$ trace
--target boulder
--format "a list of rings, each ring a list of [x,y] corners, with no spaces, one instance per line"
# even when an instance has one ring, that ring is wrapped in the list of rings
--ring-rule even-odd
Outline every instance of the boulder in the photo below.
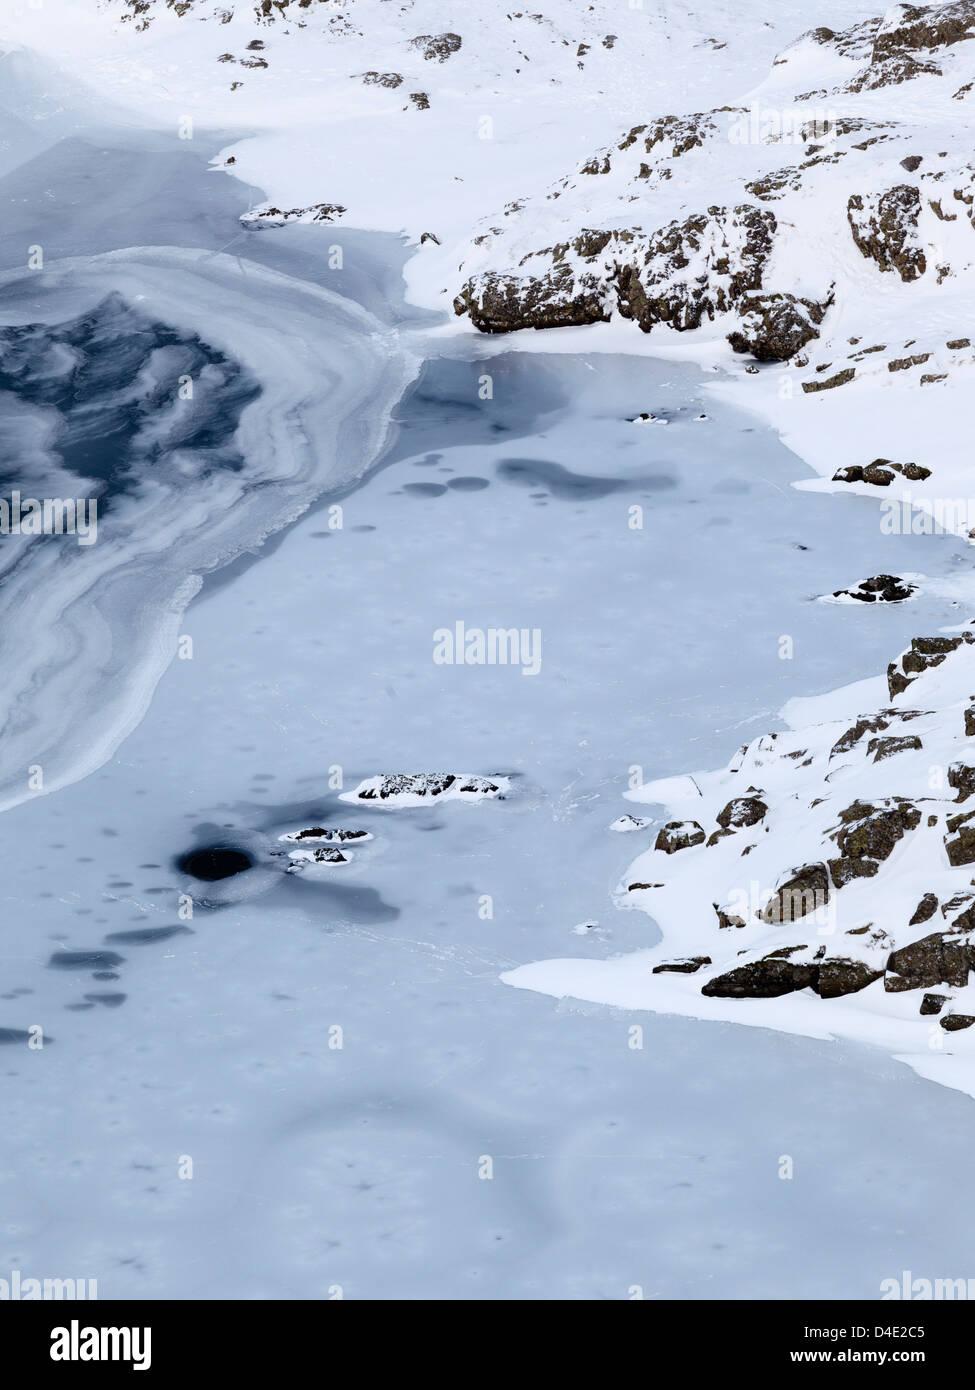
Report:
[[[791,922],[799,919],[824,906],[829,901],[829,879],[825,864],[815,863],[792,870],[790,877],[777,887],[760,914],[762,920],[768,923]]]
[[[704,829],[695,821],[669,822],[659,831],[654,848],[669,855],[682,849],[703,843],[706,837]]]
[[[943,983],[958,987],[966,986],[973,952],[966,934],[948,931],[939,931],[891,952],[886,962],[885,991],[900,992],[918,988],[926,988]]]

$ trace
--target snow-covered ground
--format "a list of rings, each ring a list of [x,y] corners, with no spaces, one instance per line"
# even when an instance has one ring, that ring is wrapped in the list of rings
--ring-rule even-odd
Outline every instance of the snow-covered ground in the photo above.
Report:
[[[45,0],[0,18],[0,372],[2,491],[98,498],[98,540],[4,535],[1,822],[10,862],[0,1023],[15,1121],[3,1134],[1,1268],[96,1276],[103,1297],[872,1297],[903,1269],[965,1271],[967,1221],[935,1222],[943,1179],[929,1147],[963,1140],[975,1084],[967,801],[975,785],[964,751],[975,731],[967,409],[972,373],[967,6],[941,6],[937,45],[916,42],[914,13],[839,2],[807,7],[561,4],[533,14],[430,0],[295,4]],[[638,261],[622,302],[619,249],[704,210],[690,267]],[[781,138],[782,114],[811,108],[828,122],[822,151]],[[790,876],[815,899],[805,912],[769,914]],[[664,284],[668,314],[651,329],[637,285]],[[711,215],[745,197],[761,215]]]

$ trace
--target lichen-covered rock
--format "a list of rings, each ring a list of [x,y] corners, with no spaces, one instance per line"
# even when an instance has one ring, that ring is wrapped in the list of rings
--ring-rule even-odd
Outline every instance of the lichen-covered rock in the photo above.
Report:
[[[695,821],[674,822],[666,824],[659,832],[655,842],[654,848],[670,855],[682,849],[703,843],[706,837],[704,829]]]
[[[773,998],[814,986],[818,977],[818,963],[814,961],[792,961],[786,952],[768,955],[759,960],[739,966],[706,982],[701,989],[702,996],[722,998]],[[807,950],[804,945],[794,950]]]
[[[919,1010],[920,1015],[938,1015],[947,999],[947,996],[939,993],[925,993],[922,998]]]
[[[922,749],[923,745],[921,740],[916,734],[898,736],[880,737],[871,739],[867,746],[868,757],[872,754],[874,762],[879,762],[903,752]]]
[[[716,815],[717,824],[724,829],[747,827],[757,823],[763,819],[767,813],[768,807],[763,801],[756,797],[747,796],[734,798]]]
[[[577,273],[567,264],[555,264],[550,272],[537,276],[506,275],[489,272],[467,282],[454,302],[455,314],[468,314],[475,328],[484,333],[504,333],[523,328],[543,329],[585,325],[610,319],[610,310],[606,289],[597,274]]]
[[[744,295],[738,304],[739,326],[726,336],[734,352],[749,353],[758,361],[784,361],[796,355],[812,339],[818,337],[826,306],[787,293],[779,294],[752,294]]]
[[[957,835],[953,838],[945,838],[945,848],[949,862],[954,867],[975,863],[975,827],[968,825],[959,825],[957,821],[948,825],[951,830],[957,829]]]
[[[815,863],[792,870],[790,877],[777,887],[760,914],[762,920],[768,923],[792,922],[822,908],[829,901],[829,878],[825,864]]]
[[[939,1021],[942,1029],[947,1032],[959,1031],[971,1027],[975,1022],[975,1016],[952,1013],[941,1017]]]
[[[949,768],[947,780],[949,785],[958,791],[956,802],[961,803],[967,800],[975,791],[975,768],[960,762],[952,764]]]
[[[840,813],[841,826],[832,834],[841,855],[827,862],[834,885],[839,888],[854,878],[872,877],[877,874],[880,863],[887,859],[903,836],[920,825],[921,813],[911,802],[901,799],[887,799],[877,803],[854,802]]]
[[[975,635],[967,631],[956,637],[938,636],[912,639],[911,647],[889,665],[887,673],[889,693],[892,699],[906,690],[910,683],[925,671],[943,663],[948,656],[962,645],[975,642]]]
[[[927,988],[942,983],[961,988],[966,985],[972,961],[972,950],[966,933],[948,931],[936,932],[891,952],[886,962],[885,990],[889,992],[902,992],[918,988]]]
[[[818,976],[812,987],[822,999],[836,998],[860,991],[884,975],[884,970],[855,959],[844,957],[825,958],[819,963]]]
[[[631,235],[628,249],[622,236],[617,277],[618,309],[622,316],[634,319],[645,333],[656,324],[665,322],[679,331],[698,328],[704,319],[729,310],[744,293],[761,288],[763,270],[771,251],[776,222],[773,212],[747,203],[732,208],[710,207],[706,213],[694,214],[682,222],[674,221],[646,239]]]
[[[919,189],[913,185],[901,184],[881,194],[851,195],[848,201],[847,216],[855,244],[864,256],[875,261],[882,271],[897,271],[904,283],[920,278],[926,268],[926,259],[918,238],[918,221],[921,205]]]
[[[938,908],[938,898],[934,893],[928,892],[923,895],[907,925],[912,926],[922,924],[930,919]]]
[[[855,378],[856,368],[850,367],[843,369],[829,377],[811,381],[802,381],[802,389],[804,393],[815,393],[835,388],[847,384]]]

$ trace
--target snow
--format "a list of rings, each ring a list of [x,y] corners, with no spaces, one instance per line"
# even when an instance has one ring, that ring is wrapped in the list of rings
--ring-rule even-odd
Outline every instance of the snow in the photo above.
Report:
[[[845,84],[862,64],[797,35],[812,22],[841,28],[874,12],[865,4],[765,7],[559,6],[537,20],[495,4],[342,5],[263,23],[245,2],[224,25],[210,0],[136,24],[119,1],[46,0],[42,11],[15,3],[0,17],[0,171],[10,195],[0,285],[0,329],[38,324],[41,336],[86,313],[138,313],[154,345],[124,406],[156,390],[192,339],[221,357],[206,378],[241,456],[217,469],[179,434],[196,415],[170,411],[145,436],[163,460],[134,497],[119,485],[93,548],[9,547],[0,796],[14,862],[38,867],[10,892],[10,1039],[42,1019],[54,1046],[10,1065],[21,1124],[6,1136],[2,1184],[22,1214],[2,1259],[97,1272],[106,1296],[323,1296],[344,1282],[353,1296],[619,1297],[634,1278],[653,1296],[871,1296],[891,1269],[875,1203],[907,1234],[905,1266],[964,1259],[966,1220],[936,1232],[913,1187],[935,1132],[946,1147],[965,1143],[971,1114],[942,1088],[975,1096],[975,1031],[948,1032],[880,978],[853,995],[743,1000],[702,997],[701,983],[783,944],[861,950],[872,959],[953,921],[972,876],[943,850],[974,681],[966,646],[892,698],[880,670],[919,633],[964,632],[975,603],[964,507],[936,538],[913,522],[970,493],[967,429],[975,352],[956,343],[975,309],[975,237],[964,212],[944,223],[927,196],[963,183],[972,137],[964,44],[947,53],[943,76],[842,96],[842,106],[890,138],[821,166],[769,206],[793,234],[777,239],[768,284],[833,302],[807,361],[747,367],[725,342],[728,318],[683,335],[624,322],[484,339],[448,308],[468,273],[518,260],[582,226],[660,225],[698,205],[730,201],[769,164],[769,141],[730,139],[733,112],[677,162],[665,139],[643,181],[635,148],[604,177],[579,171],[637,122],[718,108],[795,114],[798,93]],[[844,884],[820,921],[772,926],[760,911],[788,869],[824,859],[843,807],[907,797],[925,812],[873,877]],[[909,180],[899,161],[916,148],[925,196],[915,239],[930,268],[909,284],[857,251],[846,216],[847,199]],[[501,609],[546,632],[539,679],[433,664],[428,637],[442,622],[495,623]],[[804,1189],[792,1254],[762,1255],[778,1228],[756,1171],[794,1133],[817,1171],[846,1177]],[[74,483],[54,461],[63,421],[19,396],[0,441],[27,475]],[[754,785],[768,802],[768,821],[668,855],[649,847],[667,819],[704,825]],[[178,854],[231,836],[255,867],[205,888],[178,870]],[[888,733],[924,741],[876,762],[863,739],[841,760],[829,755],[855,718],[895,706]],[[279,848],[353,804],[372,828],[361,851]],[[111,1008],[67,960],[115,940],[129,1008]],[[922,580],[909,606],[815,602],[880,571]],[[933,467],[929,480],[842,484],[833,473],[881,456]],[[842,1168],[882,1128],[887,1136],[883,1177]],[[422,58],[409,39],[452,30],[464,41],[443,63]],[[478,1155],[495,1149],[505,1178],[469,1200]],[[856,359],[852,383],[813,395],[803,385]],[[170,1154],[196,1154],[201,1182],[169,1182]],[[426,775],[441,766],[478,768],[433,797]],[[906,919],[928,889],[947,912],[910,930]],[[138,935],[170,920],[196,894],[196,915],[166,938]],[[952,1013],[975,1012],[975,985],[943,987]],[[651,973],[673,957],[711,956],[695,974]],[[469,406],[485,368],[499,387],[493,407]],[[608,829],[647,835],[631,865]],[[44,370],[66,379],[71,355],[51,341]],[[326,531],[321,499],[341,498],[347,525]],[[385,798],[383,767],[417,769]],[[361,81],[365,71],[402,73],[396,88]],[[745,927],[719,927],[714,905],[746,916]],[[335,225],[314,218],[324,203],[347,208]],[[653,817],[614,816],[625,802],[654,808]],[[408,303],[392,302],[403,258]],[[257,40],[268,67],[242,67]],[[44,270],[24,269],[39,240]]]

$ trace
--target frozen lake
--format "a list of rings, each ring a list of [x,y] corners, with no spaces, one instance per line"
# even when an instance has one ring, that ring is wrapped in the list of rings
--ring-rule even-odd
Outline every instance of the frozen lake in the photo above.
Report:
[[[261,280],[258,267],[355,302],[426,360],[395,409],[395,437],[363,479],[360,458],[342,455],[349,475],[265,545],[210,575],[172,634],[192,638],[192,657],[169,664],[141,721],[98,772],[6,811],[0,823],[8,863],[0,1029],[42,1025],[53,1041],[38,1053],[13,1042],[2,1050],[7,1121],[0,1143],[0,1273],[98,1278],[100,1297],[607,1299],[877,1297],[884,1277],[967,1275],[975,1199],[959,1189],[946,1229],[939,1155],[968,1142],[972,1104],[870,1051],[724,1025],[566,1004],[504,986],[499,973],[528,960],[638,948],[657,935],[646,916],[614,911],[609,895],[647,836],[608,834],[634,766],[648,778],[716,764],[769,727],[784,701],[876,674],[911,637],[964,616],[936,592],[892,608],[817,604],[815,597],[881,571],[953,578],[967,561],[954,540],[881,535],[876,503],[796,492],[804,466],[771,435],[710,399],[699,370],[631,356],[508,352],[470,338],[423,338],[431,323],[399,302],[399,245],[337,226],[238,234],[245,194],[205,164],[226,136],[174,151],[172,139],[77,136],[6,175],[2,187],[24,211],[5,231],[4,267],[20,266],[45,187],[52,261],[144,245],[226,250],[254,265],[255,309],[273,320],[281,282]],[[448,771],[512,777],[506,800],[392,811],[341,803],[338,792],[375,773]],[[460,623],[540,632],[541,669],[436,664],[434,632]],[[307,823],[369,829],[352,862],[318,878],[281,874],[277,835]],[[256,866],[209,889],[178,869],[186,852],[217,843],[242,847]],[[223,422],[258,407],[249,380],[226,366]],[[269,463],[244,449],[219,469],[282,487]],[[106,475],[123,507],[127,435]],[[629,423],[641,410],[668,418],[666,427]],[[331,243],[345,252],[341,272],[326,265]],[[185,893],[198,899],[190,921],[177,914]],[[293,336],[296,373],[306,345]]]

